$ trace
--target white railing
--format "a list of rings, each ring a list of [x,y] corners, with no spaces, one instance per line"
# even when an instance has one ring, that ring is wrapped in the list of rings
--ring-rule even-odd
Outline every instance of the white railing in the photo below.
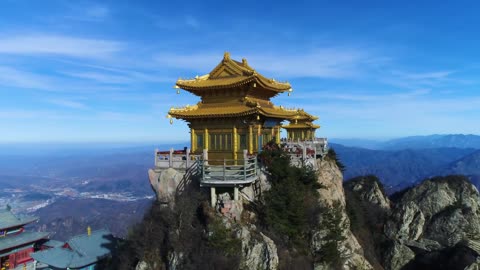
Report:
[[[234,184],[240,182],[243,184],[249,183],[255,181],[257,178],[257,160],[256,155],[243,160],[229,160],[225,159],[221,160],[203,160],[199,161],[199,165],[201,172],[202,177],[201,180],[202,183],[222,183],[226,184],[230,183]],[[209,165],[212,164],[217,164],[224,163],[220,165]]]
[[[155,157],[154,163],[156,168],[167,168],[184,169],[188,169],[196,161],[201,159],[202,155],[192,155],[189,149],[183,150],[177,150],[171,149],[168,151],[161,151],[156,148],[154,159]]]
[[[302,164],[309,165],[316,167],[316,158],[320,156],[320,157],[324,157],[328,150],[328,142],[326,138],[316,138],[313,140],[296,140],[282,139],[281,141],[283,149],[290,155],[292,164],[296,166],[301,166]]]

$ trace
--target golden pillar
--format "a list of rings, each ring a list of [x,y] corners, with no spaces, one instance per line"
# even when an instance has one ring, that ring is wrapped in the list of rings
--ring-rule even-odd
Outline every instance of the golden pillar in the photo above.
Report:
[[[196,144],[197,146],[196,141],[195,131],[192,127],[190,132],[191,134],[191,152],[195,152],[196,150]]]
[[[281,140],[280,142],[281,138],[280,139],[281,131],[281,127],[279,127],[281,126],[277,127],[276,138],[276,143],[279,144],[280,144]]]
[[[248,150],[249,154],[252,154],[253,152],[253,128],[251,124],[249,127],[248,145]]]
[[[237,143],[238,145],[238,138],[237,129],[234,125],[233,130],[232,139],[233,159],[236,160],[237,160],[237,154],[238,148]]]
[[[209,149],[209,137],[208,130],[206,127],[204,130],[204,149],[208,149],[207,150]]]

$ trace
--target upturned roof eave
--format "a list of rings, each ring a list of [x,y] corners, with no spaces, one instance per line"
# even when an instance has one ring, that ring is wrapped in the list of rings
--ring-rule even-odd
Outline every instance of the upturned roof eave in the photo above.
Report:
[[[0,230],[12,229],[13,228],[26,225],[34,222],[38,220],[40,218],[36,217],[30,217],[32,218],[28,218],[22,219],[17,222],[11,223],[12,224],[3,225],[1,228],[0,226]]]
[[[10,237],[11,238],[26,238],[18,242],[3,246],[0,245],[0,251],[23,246],[27,244],[33,243],[42,239],[46,239],[49,235],[49,233],[24,232],[17,235],[9,236],[4,237],[6,238],[0,238],[0,240],[6,239]],[[31,237],[26,237],[27,235]],[[1,240],[0,243],[1,245]]]
[[[254,108],[240,112],[232,113],[222,113],[202,114],[198,112],[195,115],[195,111],[201,111],[201,109],[193,110],[188,111],[188,114],[180,112],[174,112],[170,111],[169,114],[172,117],[185,120],[190,119],[213,118],[225,118],[238,117],[258,114],[266,117],[287,120],[293,116],[288,113],[278,113],[268,112],[262,109],[257,107],[258,108]]]
[[[196,95],[201,96],[201,94],[196,91],[203,91],[212,89],[231,88],[238,87],[250,83],[254,82],[259,84],[259,89],[262,88],[266,90],[274,92],[274,96],[280,93],[286,92],[291,89],[291,85],[287,83],[270,82],[269,79],[257,74],[247,76],[226,84],[224,79],[222,82],[222,78],[216,79],[198,80],[177,80],[176,87],[183,89],[192,93]],[[209,84],[201,85],[201,82],[204,82],[209,80]]]

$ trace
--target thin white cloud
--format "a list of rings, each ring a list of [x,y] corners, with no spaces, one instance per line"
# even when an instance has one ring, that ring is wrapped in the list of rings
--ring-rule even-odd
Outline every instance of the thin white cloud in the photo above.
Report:
[[[45,110],[34,110],[14,109],[4,109],[0,110],[0,119],[13,120],[34,119],[32,120],[39,119],[55,119],[53,120],[66,118],[68,117],[64,114],[59,114],[58,112]]]
[[[63,21],[64,19],[76,21],[89,22],[100,22],[110,17],[111,11],[109,7],[105,5],[96,4],[92,5],[79,5],[79,3],[72,4],[67,2],[66,3],[67,8],[65,12],[65,15],[60,17]]]
[[[418,73],[404,74],[405,77],[413,79],[442,79],[446,78],[455,72],[451,71],[435,71],[437,72]]]
[[[61,99],[50,99],[46,101],[52,104],[68,108],[77,109],[86,109],[89,107],[83,103],[77,101]]]
[[[129,78],[124,76],[108,74],[106,73],[89,71],[86,71],[82,72],[62,72],[65,74],[69,76],[74,77],[91,80],[102,83],[113,84],[121,84],[130,83],[132,80]]]
[[[80,58],[102,58],[109,57],[125,48],[121,42],[106,40],[82,38],[60,35],[38,34],[26,34],[16,36],[0,38],[0,54],[27,55],[59,55]]]
[[[0,86],[7,87],[28,89],[45,91],[64,92],[70,92],[93,93],[100,91],[105,92],[116,92],[128,90],[127,86],[123,85],[102,85],[90,80],[81,80],[83,81],[67,79],[63,77],[46,75],[23,70],[17,68],[5,66],[0,66]]]
[[[412,72],[403,72],[395,70],[389,72],[388,71],[383,74],[384,76],[378,81],[394,86],[406,89],[412,89],[429,87],[430,88],[434,87],[437,88],[449,84],[468,84],[472,82],[452,77],[452,75],[456,73],[456,71],[441,71],[419,72],[418,73]]]
[[[153,122],[156,118],[149,114],[140,114],[109,111],[99,111],[89,110],[85,113],[81,115],[66,111],[54,110],[16,109],[0,109],[0,119],[15,120],[22,120],[26,119],[35,120],[73,120],[95,121],[116,122],[139,122],[149,120]]]
[[[0,85],[4,86],[13,87],[34,89],[51,90],[55,90],[53,87],[52,80],[45,76],[39,75],[29,72],[9,67],[4,66],[0,66]]]
[[[348,78],[361,76],[374,62],[377,66],[379,62],[384,61],[385,58],[376,57],[364,51],[346,48],[319,48],[312,51],[292,54],[278,53],[234,55],[233,58],[239,60],[243,57],[247,58],[249,64],[260,72],[265,72],[269,74],[274,74],[280,78],[305,77],[334,78]],[[155,60],[160,64],[170,67],[182,69],[193,70],[204,73],[209,72],[217,63],[221,61],[223,52],[219,52],[214,53],[182,54],[168,53],[164,53],[156,55]]]
[[[199,29],[201,25],[201,24],[197,18],[192,16],[193,15],[188,15],[184,16],[183,20],[177,18],[179,17],[159,17],[155,15],[149,14],[144,14],[145,16],[150,17],[153,21],[155,26],[161,29],[171,31],[175,30],[190,29]]]
[[[72,71],[60,72],[62,73],[71,77],[72,77],[90,80],[100,83],[107,84],[131,84],[135,83],[156,82],[171,82],[172,84],[175,82],[175,78],[171,77],[167,77],[161,74],[139,72],[137,71],[123,70],[115,69],[117,70],[110,69],[110,72],[106,72],[92,71],[91,70],[78,72],[70,72]]]
[[[393,92],[391,91],[380,94],[373,94],[366,91],[361,92],[357,91],[331,90],[321,90],[313,92],[309,92],[308,94],[297,94],[294,92],[292,96],[284,99],[285,100],[310,100],[314,99],[329,100],[348,101],[361,102],[370,102],[374,101],[378,102],[382,101],[386,101],[394,99],[408,99],[417,98],[428,94],[431,92],[430,89],[416,89],[418,90],[406,91],[401,92],[399,91]]]

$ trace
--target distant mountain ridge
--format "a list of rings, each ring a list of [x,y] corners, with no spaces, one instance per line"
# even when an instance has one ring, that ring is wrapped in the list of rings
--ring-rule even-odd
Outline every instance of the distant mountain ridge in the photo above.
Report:
[[[396,139],[385,142],[382,146],[382,149],[387,150],[410,149],[444,148],[448,147],[463,148],[471,148],[480,149],[480,136],[471,134],[467,135],[461,134],[450,134],[448,135],[439,135],[419,136],[415,136]]]
[[[480,177],[480,150],[478,150],[450,164],[450,166],[446,169],[445,173],[454,174],[475,175],[479,175]]]
[[[331,142],[351,147],[357,147],[375,150],[391,150],[414,149],[448,148],[462,148],[464,149],[469,148],[480,149],[480,136],[471,134],[453,134],[441,135],[435,134],[435,135],[403,137],[386,141],[362,139],[336,139],[334,138],[330,140]]]
[[[480,151],[470,148],[466,149],[458,148],[404,149],[400,150],[374,150],[355,147],[349,147],[331,143],[330,147],[336,151],[339,158],[346,168],[344,174],[345,180],[353,177],[372,174],[378,176],[384,184],[387,191],[390,193],[414,184],[428,177],[439,175],[445,175],[447,168],[451,167],[455,162],[459,161],[468,156]],[[453,174],[462,174],[459,172]]]
[[[455,161],[449,164],[444,170],[441,174],[443,175],[454,174],[462,175],[466,175],[473,184],[479,188],[480,188],[480,149]]]

